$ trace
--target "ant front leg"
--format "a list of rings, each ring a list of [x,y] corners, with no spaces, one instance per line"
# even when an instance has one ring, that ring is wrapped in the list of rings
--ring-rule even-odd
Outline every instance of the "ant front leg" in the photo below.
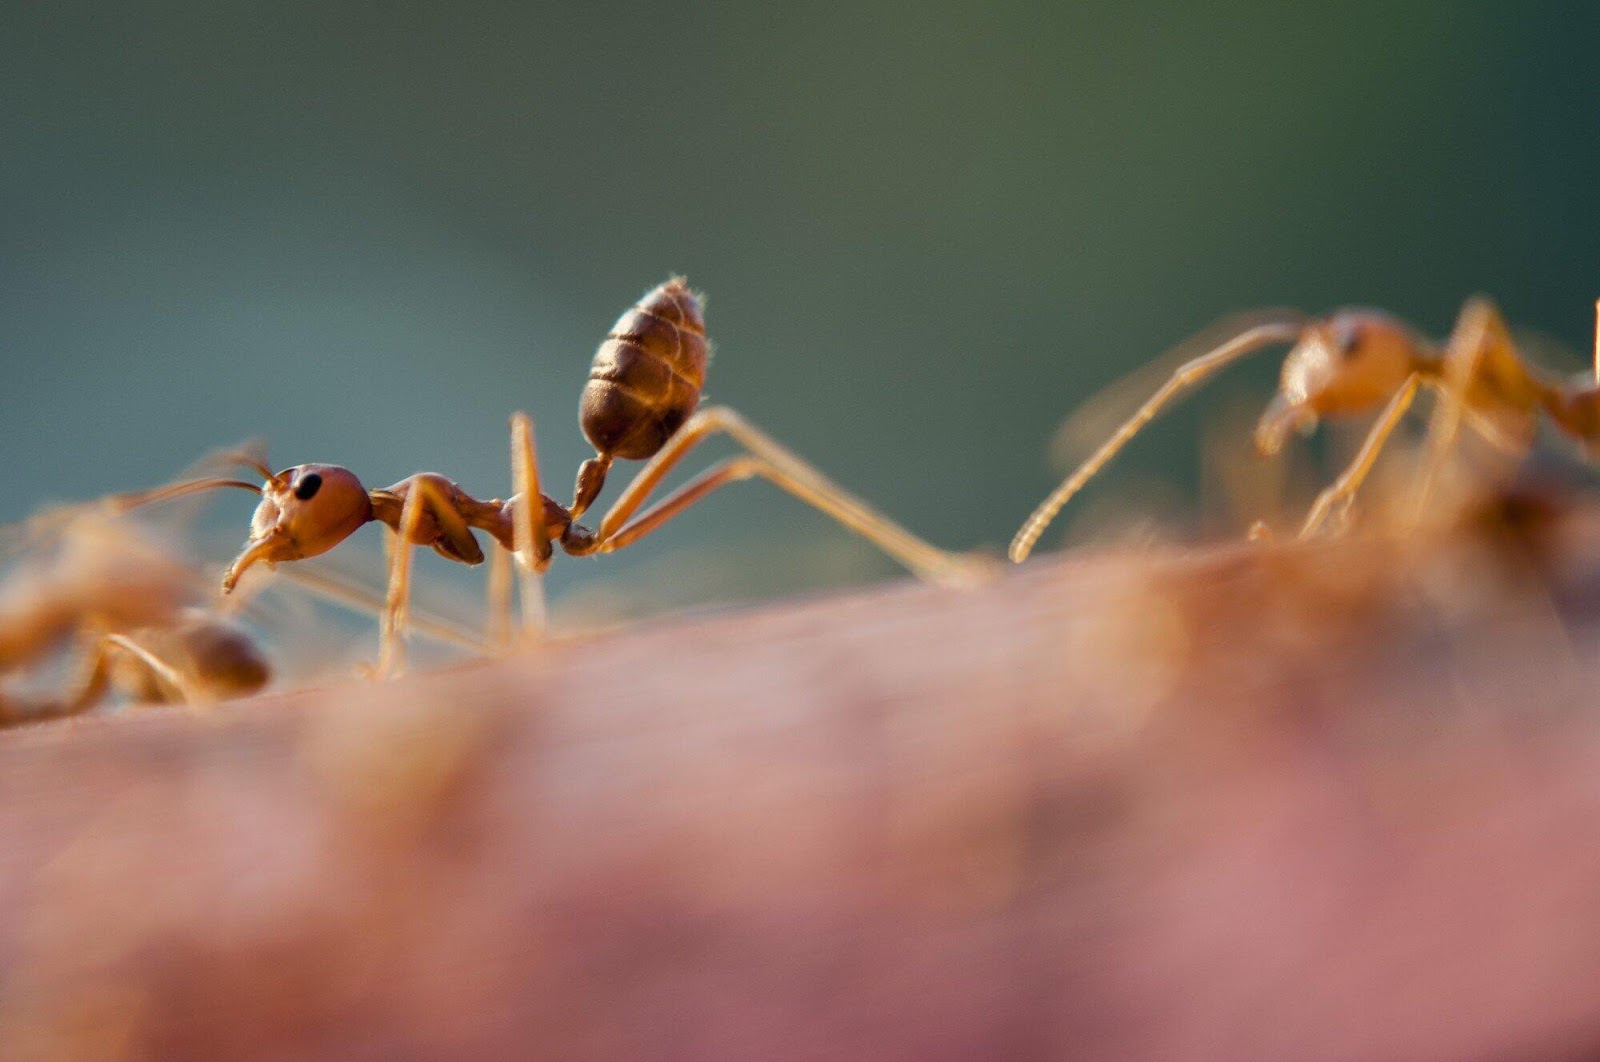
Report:
[[[398,518],[393,523],[389,577],[380,629],[380,648],[376,676],[382,678],[393,677],[404,668],[404,632],[409,606],[412,547],[418,543],[424,517],[431,517],[435,534],[430,537],[434,549],[444,555],[473,565],[483,559],[482,552],[461,514],[454,506],[452,500],[437,484],[434,477],[418,475],[404,483]],[[395,490],[373,493],[384,496],[385,510],[395,501]]]
[[[635,477],[602,520],[596,536],[586,542],[573,537],[563,541],[569,552],[579,554],[611,552],[636,542],[723,485],[754,476],[763,477],[871,541],[924,580],[949,585],[969,585],[983,576],[987,569],[974,559],[948,553],[924,542],[831,481],[727,407],[712,407],[694,413]],[[663,479],[687,453],[716,431],[726,433],[749,453],[720,464],[633,520],[635,514]]]
[[[1383,448],[1411,406],[1421,383],[1421,374],[1413,373],[1383,409],[1353,460],[1332,484],[1320,493],[1305,520],[1299,533],[1301,539],[1309,538],[1322,531],[1330,516],[1338,514],[1341,518],[1346,514]]]

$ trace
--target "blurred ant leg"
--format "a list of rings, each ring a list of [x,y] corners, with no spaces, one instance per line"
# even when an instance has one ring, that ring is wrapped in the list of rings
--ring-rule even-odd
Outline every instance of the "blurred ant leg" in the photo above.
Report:
[[[1496,308],[1485,299],[1475,298],[1465,304],[1449,339],[1443,358],[1439,397],[1430,422],[1409,525],[1416,528],[1424,518],[1434,485],[1458,436],[1461,423],[1467,413],[1468,391],[1477,378],[1494,336],[1505,334],[1505,326]]]
[[[425,513],[432,516],[437,527],[435,550],[458,561],[474,564],[483,560],[481,550],[468,525],[449,497],[441,494],[434,483],[425,478],[413,478],[407,488],[396,530],[391,537],[390,571],[380,632],[380,649],[377,676],[383,678],[396,676],[404,665],[404,630],[408,621],[412,546]]]
[[[1304,330],[1299,324],[1281,322],[1251,328],[1206,353],[1185,363],[1129,418],[1120,425],[1107,441],[1041,503],[1020,528],[1009,547],[1009,558],[1019,564],[1028,557],[1039,538],[1061,509],[1128,441],[1176,397],[1214,373],[1246,355],[1275,344],[1295,342]]]
[[[527,639],[543,636],[547,617],[546,601],[542,575],[552,553],[544,520],[544,507],[538,472],[534,427],[531,418],[519,411],[511,417],[511,452],[514,496],[512,500],[513,536],[521,606],[520,638]],[[510,618],[508,613],[506,622],[509,630]]]
[[[115,650],[129,653],[145,665],[164,683],[179,695],[186,704],[195,707],[208,707],[215,701],[198,686],[187,679],[178,671],[134,640],[119,634],[103,635],[101,653]]]
[[[625,548],[654,531],[680,513],[723,486],[762,475],[781,483],[776,469],[756,457],[745,455],[720,462],[605,538],[595,552],[611,552]],[[797,493],[802,499],[821,508],[820,504],[804,494]]]
[[[92,701],[83,707],[77,707],[70,701],[16,697],[0,690],[0,730],[17,725],[56,720],[80,713],[87,707],[92,706]]]
[[[627,541],[632,542],[723,484],[758,474],[868,539],[926,581],[964,586],[980,579],[985,569],[976,559],[960,557],[927,544],[840,487],[726,407],[710,407],[693,415],[635,477],[602,520],[592,552],[607,552],[621,547],[612,541],[624,533],[627,523],[665,476],[693,448],[714,432],[725,432],[753,456],[727,463],[670,497],[637,521]],[[648,519],[648,527],[637,528]]]
[[[1385,406],[1352,461],[1333,483],[1320,493],[1302,525],[1298,536],[1303,539],[1320,532],[1331,513],[1347,511],[1386,443],[1409,409],[1421,384],[1421,374],[1413,373]]]
[[[380,629],[380,648],[376,677],[387,678],[395,676],[404,666],[404,623],[409,600],[412,546],[415,535],[421,520],[429,491],[426,482],[413,482],[405,497],[400,517],[390,539],[391,548],[389,577]]]
[[[486,580],[486,613],[484,633],[487,644],[497,650],[505,650],[513,639],[513,594],[512,561],[509,553],[501,549],[490,549],[488,558],[489,564]]]
[[[330,572],[307,569],[304,565],[283,564],[273,574],[323,600],[361,615],[380,618],[384,613],[386,601],[374,593]],[[455,625],[429,614],[416,612],[408,608],[406,618],[409,629],[434,641],[479,653],[484,652],[487,647],[484,641]],[[264,584],[270,580],[259,580]]]
[[[61,715],[73,715],[86,711],[102,701],[110,690],[111,654],[110,645],[102,638],[96,641],[91,657],[76,691],[63,705]]]

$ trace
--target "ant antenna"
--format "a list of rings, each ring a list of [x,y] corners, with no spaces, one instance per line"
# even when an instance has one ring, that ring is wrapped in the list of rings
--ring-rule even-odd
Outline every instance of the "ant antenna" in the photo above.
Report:
[[[1279,343],[1294,343],[1305,330],[1302,322],[1277,322],[1250,328],[1179,367],[1161,388],[1113,433],[1111,437],[1040,505],[1017,533],[1010,547],[1009,556],[1013,562],[1020,563],[1027,558],[1041,535],[1063,506],[1141,429],[1177,396],[1217,371],[1249,354]]]
[[[114,494],[104,499],[105,507],[118,515],[149,504],[165,501],[216,488],[229,487],[247,490],[258,495],[262,493],[261,487],[254,483],[241,480],[222,478],[205,478],[196,480],[185,481],[145,491]]]

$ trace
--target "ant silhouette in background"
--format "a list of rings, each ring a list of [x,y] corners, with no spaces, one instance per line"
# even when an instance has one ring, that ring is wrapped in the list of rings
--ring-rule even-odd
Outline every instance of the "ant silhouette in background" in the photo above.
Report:
[[[573,557],[612,552],[635,543],[724,485],[760,475],[860,534],[926,580],[948,584],[968,584],[988,569],[981,562],[932,547],[842,489],[725,406],[697,409],[705,377],[708,346],[700,299],[676,276],[652,289],[617,321],[595,355],[580,403],[580,425],[597,454],[580,466],[570,506],[541,493],[531,420],[521,413],[512,418],[513,497],[479,501],[442,475],[420,472],[384,489],[367,489],[349,469],[328,464],[302,464],[273,473],[263,463],[247,462],[265,477],[248,540],[223,577],[223,592],[230,592],[250,566],[310,558],[331,549],[367,522],[381,522],[396,533],[381,641],[380,671],[391,670],[398,662],[409,591],[409,546],[426,546],[450,560],[477,565],[485,556],[474,532],[481,531],[514,557],[522,580],[523,628],[536,631],[543,623],[543,599],[539,579],[557,547]],[[716,432],[728,435],[747,452],[721,462],[641,514],[640,509],[671,470],[696,446]],[[648,460],[592,531],[576,522],[598,498],[614,460]]]
[[[230,482],[203,480],[56,510],[16,527],[4,529],[9,549],[21,548],[28,558],[0,587],[0,675],[23,673],[48,665],[70,643],[78,643],[86,659],[75,694],[40,700],[7,693],[0,709],[0,725],[78,714],[118,693],[133,701],[203,703],[257,692],[270,680],[271,666],[251,636],[218,611],[201,606],[207,597],[200,573],[120,517],[133,508]],[[56,546],[45,556],[45,543]]]
[[[1222,368],[1254,352],[1286,342],[1293,345],[1282,366],[1278,392],[1258,423],[1253,441],[1261,455],[1277,454],[1293,431],[1309,433],[1321,419],[1358,416],[1379,408],[1378,416],[1353,460],[1318,497],[1301,527],[1301,538],[1324,530],[1332,518],[1346,512],[1385,445],[1424,385],[1440,393],[1431,423],[1416,498],[1419,515],[1462,422],[1499,449],[1520,457],[1532,447],[1541,413],[1592,452],[1600,445],[1600,302],[1597,306],[1596,376],[1567,383],[1553,379],[1523,360],[1499,311],[1489,299],[1477,296],[1464,305],[1449,339],[1439,348],[1388,314],[1371,309],[1345,309],[1313,321],[1289,312],[1271,314],[1200,356],[1186,362],[1034,511],[1017,533],[1008,551],[1013,562],[1022,563],[1061,508],[1144,426],[1175,398]]]

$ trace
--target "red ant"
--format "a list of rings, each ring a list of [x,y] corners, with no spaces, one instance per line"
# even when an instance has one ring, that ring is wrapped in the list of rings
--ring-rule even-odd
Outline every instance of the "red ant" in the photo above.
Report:
[[[1488,298],[1474,297],[1463,306],[1452,334],[1441,349],[1381,310],[1347,309],[1314,321],[1297,314],[1276,314],[1180,366],[1162,387],[1038,507],[1017,532],[1008,553],[1014,562],[1022,562],[1058,512],[1102,466],[1169,402],[1216,371],[1249,354],[1280,343],[1294,344],[1283,364],[1278,392],[1256,427],[1255,446],[1264,456],[1278,452],[1292,431],[1310,432],[1321,418],[1352,417],[1382,407],[1360,450],[1337,479],[1318,496],[1302,527],[1302,538],[1316,533],[1349,507],[1383,447],[1424,385],[1442,393],[1431,423],[1417,503],[1420,511],[1463,419],[1479,434],[1505,452],[1523,454],[1532,446],[1541,413],[1588,448],[1600,446],[1600,303],[1597,307],[1596,377],[1567,384],[1552,380],[1522,360],[1502,315]]]
[[[597,454],[580,466],[572,504],[564,505],[540,491],[531,420],[521,413],[512,418],[513,497],[480,501],[440,474],[417,473],[385,489],[367,489],[352,471],[330,464],[302,464],[274,473],[258,462],[249,462],[264,478],[248,541],[224,574],[223,591],[231,591],[251,565],[297,560],[327,552],[367,522],[380,521],[396,533],[382,639],[381,670],[396,662],[409,587],[409,545],[426,546],[452,560],[475,565],[485,558],[474,531],[482,531],[516,558],[523,580],[524,628],[537,628],[543,620],[538,578],[552,558],[554,545],[573,557],[612,552],[632,545],[723,485],[760,475],[861,534],[923,578],[940,583],[967,583],[982,571],[979,562],[928,545],[835,484],[726,407],[697,408],[705,376],[708,345],[700,300],[679,276],[658,285],[621,316],[594,357],[580,405],[581,427]],[[696,446],[718,431],[732,437],[747,452],[722,462],[645,511],[638,512],[666,475]],[[649,460],[592,531],[576,522],[598,497],[614,459]]]

